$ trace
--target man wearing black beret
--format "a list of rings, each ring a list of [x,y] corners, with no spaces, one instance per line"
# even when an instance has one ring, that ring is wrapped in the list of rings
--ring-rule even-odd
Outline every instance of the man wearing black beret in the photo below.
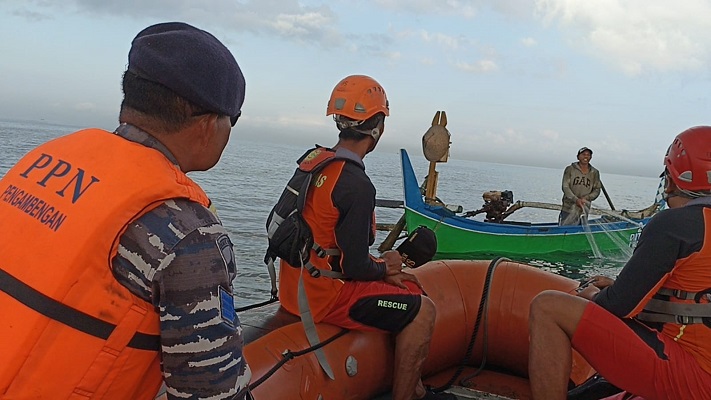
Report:
[[[4,193],[0,205],[2,263],[0,270],[1,337],[0,398],[31,398],[154,399],[164,382],[167,399],[232,398],[249,384],[251,373],[242,355],[243,340],[239,319],[235,313],[232,282],[237,274],[233,246],[204,191],[185,173],[208,170],[218,162],[240,113],[245,95],[245,79],[231,52],[214,35],[184,23],[170,22],[151,26],[138,33],[132,43],[122,84],[124,96],[119,117],[120,125],[113,133],[97,129],[82,130],[39,146],[18,162],[0,181]]]

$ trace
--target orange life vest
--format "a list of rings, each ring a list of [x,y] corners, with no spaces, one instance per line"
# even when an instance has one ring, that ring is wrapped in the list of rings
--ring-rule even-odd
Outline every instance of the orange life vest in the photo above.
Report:
[[[349,161],[342,159],[334,159],[326,165],[312,181],[312,186],[308,191],[302,215],[312,230],[314,242],[319,244],[321,248],[330,250],[337,249],[340,253],[335,234],[335,229],[340,217],[340,211],[333,202],[332,194],[344,168]],[[344,281],[340,279],[334,279],[312,276],[306,268],[302,269],[297,266],[290,266],[285,260],[280,260],[279,299],[282,306],[292,314],[300,315],[298,303],[298,286],[299,274],[303,274],[305,287],[314,321],[318,323],[328,314],[339,294]],[[319,257],[315,250],[311,249],[311,262],[318,271],[332,271],[333,267],[330,262],[332,257]],[[371,226],[374,237],[375,233],[375,215],[373,212]],[[321,162],[316,158],[315,162]]]
[[[117,252],[119,239],[127,224],[171,198],[188,198],[207,206],[209,201],[203,190],[158,151],[100,129],[88,129],[59,138],[40,146],[21,159],[0,181],[0,344],[0,399],[154,399],[162,381],[159,360],[159,318],[152,305],[135,296],[112,277],[111,261]]]
[[[711,274],[708,269],[711,262],[711,208],[706,207],[702,210],[705,224],[704,242],[701,249],[687,257],[677,260],[673,270],[662,279],[647,295],[627,317],[635,316],[644,321],[664,322],[662,333],[676,341],[696,359],[704,370],[711,373],[711,330],[708,322],[711,318],[705,316],[711,313],[711,303],[706,295],[711,293]],[[668,300],[662,300],[651,298],[656,294],[669,296]],[[695,313],[699,313],[699,317],[689,317]],[[670,315],[656,313],[664,313],[665,307]],[[673,315],[680,311],[680,315]]]

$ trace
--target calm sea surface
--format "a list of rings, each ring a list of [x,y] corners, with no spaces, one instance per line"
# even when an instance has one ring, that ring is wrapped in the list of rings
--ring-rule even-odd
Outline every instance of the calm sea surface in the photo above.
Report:
[[[212,171],[189,174],[195,181],[202,185],[216,206],[219,214],[235,245],[239,273],[235,285],[238,307],[269,298],[269,278],[262,260],[267,241],[264,227],[266,216],[296,167],[295,161],[310,144],[305,143],[303,148],[271,142],[251,142],[235,136],[228,146],[217,166]],[[559,169],[517,166],[451,159],[448,163],[438,164],[439,178],[437,196],[448,204],[462,205],[465,211],[480,209],[482,205],[482,193],[491,190],[512,190],[516,200],[559,203],[561,198],[560,181],[565,164]],[[36,122],[0,121],[0,176],[4,175],[15,162],[32,148],[46,141],[76,131],[76,127],[47,124]],[[603,182],[616,208],[633,210],[640,209],[652,204],[658,185],[658,179],[610,174],[601,171]],[[614,276],[624,264],[624,258],[574,258],[552,255],[548,257],[518,260],[577,279],[592,272]],[[402,190],[399,154],[395,152],[376,152],[367,155],[365,162],[367,170],[378,191],[378,198],[402,200]],[[557,220],[557,211],[523,208],[507,219],[513,220],[543,222]],[[379,223],[396,223],[403,210],[379,208],[375,211]],[[420,180],[427,174],[428,164],[421,153],[409,153]],[[372,253],[377,254],[377,247],[388,234],[379,230]],[[600,208],[610,208],[602,194],[593,204]],[[326,137],[322,145],[333,145],[336,138]]]

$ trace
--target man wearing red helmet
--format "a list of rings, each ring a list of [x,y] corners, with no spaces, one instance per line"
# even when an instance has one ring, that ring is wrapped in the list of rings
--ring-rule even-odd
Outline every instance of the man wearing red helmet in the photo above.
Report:
[[[531,302],[529,372],[534,399],[565,399],[571,364],[571,347],[580,353],[607,381],[629,393],[648,399],[711,399],[711,267],[711,141],[711,127],[703,126],[688,129],[677,136],[665,155],[666,199],[670,208],[655,215],[644,229],[633,255],[623,268],[616,280],[600,276],[594,277],[593,283],[576,296],[554,291],[543,291]]]
[[[314,267],[310,270],[280,261],[279,297],[283,307],[295,315],[304,314],[299,303],[299,287],[302,282],[314,323],[325,322],[348,329],[394,333],[395,347],[392,398],[396,400],[427,399],[455,399],[452,394],[434,393],[425,389],[420,379],[422,366],[427,355],[435,319],[435,304],[423,293],[416,276],[403,272],[401,255],[395,250],[384,252],[379,259],[369,254],[369,248],[375,241],[375,224],[374,215],[376,191],[365,171],[363,158],[375,148],[383,132],[385,117],[389,115],[389,104],[384,90],[378,82],[368,76],[354,75],[345,78],[336,85],[328,102],[327,115],[333,115],[339,134],[339,141],[331,148],[317,147],[306,152],[298,161],[300,166],[323,157],[325,153],[332,153],[333,158],[314,178],[306,198],[302,214],[313,233],[313,240],[322,252],[312,250],[309,258]],[[313,270],[318,270],[321,276],[314,276]]]

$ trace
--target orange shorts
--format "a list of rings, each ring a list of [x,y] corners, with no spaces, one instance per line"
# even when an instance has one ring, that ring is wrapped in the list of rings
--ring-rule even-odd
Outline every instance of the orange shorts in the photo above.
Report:
[[[342,287],[336,302],[327,315],[322,321],[345,328],[355,330],[399,332],[413,320],[420,310],[422,290],[415,284],[411,282],[405,282],[407,290],[381,281],[346,281]]]
[[[672,339],[634,320],[622,320],[591,301],[586,308],[572,339],[572,345],[608,382],[628,392],[646,399],[711,399],[711,374],[707,373],[691,355]]]

